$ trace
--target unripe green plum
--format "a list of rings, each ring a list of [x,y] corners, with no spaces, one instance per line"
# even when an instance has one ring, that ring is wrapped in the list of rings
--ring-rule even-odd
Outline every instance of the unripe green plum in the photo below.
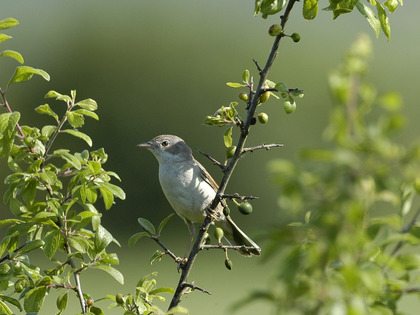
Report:
[[[292,40],[295,42],[299,42],[301,38],[299,34],[297,33],[293,33],[291,36]]]
[[[242,92],[240,93],[239,94],[239,99],[240,99],[246,102],[249,101],[249,94],[245,93],[246,92]]]
[[[267,91],[263,93],[262,93],[259,98],[260,103],[264,103],[265,102],[269,99],[270,95],[270,93],[271,92]]]
[[[217,227],[216,229],[215,227],[214,234],[215,238],[217,239],[218,243],[221,243],[222,237],[223,239],[224,234],[223,230],[221,228]]]
[[[253,209],[252,205],[246,201],[239,204],[238,209],[240,213],[244,215],[248,215],[252,213]]]
[[[225,263],[226,268],[229,270],[233,269],[232,268],[232,264],[233,265],[231,260],[228,258],[226,258]]]
[[[263,112],[261,113],[259,113],[258,117],[258,121],[262,124],[266,124],[268,122],[268,118],[269,118],[267,114]]]
[[[270,36],[275,36],[279,35],[282,31],[282,29],[281,25],[277,24],[273,24],[269,29],[268,33],[269,33]]]
[[[286,113],[286,114],[290,114],[294,112],[296,108],[296,103],[294,101],[292,102],[289,100],[285,100],[284,103],[284,109]]]

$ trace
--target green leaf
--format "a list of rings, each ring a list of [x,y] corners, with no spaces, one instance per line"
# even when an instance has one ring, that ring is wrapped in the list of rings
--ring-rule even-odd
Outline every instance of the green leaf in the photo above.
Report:
[[[8,39],[13,38],[11,36],[4,34],[0,33],[0,42],[2,42]]]
[[[372,10],[367,6],[361,2],[358,2],[356,5],[357,8],[361,14],[366,17],[368,21],[370,25],[371,25],[375,32],[377,38],[379,36],[381,25],[380,21],[379,21]]]
[[[120,271],[108,265],[96,265],[94,268],[102,270],[108,273],[109,274],[116,280],[121,284],[124,284],[124,278]]]
[[[67,114],[67,118],[69,122],[72,127],[76,128],[80,127],[84,125],[84,120],[83,115],[80,114],[75,112],[68,111]]]
[[[100,188],[100,191],[102,195],[103,200],[105,207],[106,210],[109,210],[113,204],[114,200],[114,196],[109,190],[104,188]]]
[[[314,19],[317,15],[318,11],[318,0],[304,0],[303,9],[303,16],[306,20],[310,20]]]
[[[245,87],[246,85],[244,84],[231,82],[227,82],[226,84],[231,87],[236,88]]]
[[[178,305],[179,306],[176,306],[172,308],[166,312],[167,315],[174,314],[189,314],[189,313],[188,309],[187,309],[183,307]]]
[[[5,113],[0,115],[0,157],[5,157],[10,154],[13,146],[16,132],[16,126],[20,118],[20,112],[14,112],[12,113]]]
[[[22,307],[17,299],[13,298],[9,296],[4,295],[0,295],[0,299],[9,303],[13,305],[19,309],[21,311],[22,311]],[[10,314],[12,314],[11,312]]]
[[[45,243],[43,240],[37,239],[36,240],[30,241],[25,244],[25,246],[20,249],[19,249],[18,253],[20,254],[24,254],[30,252],[43,246]]]
[[[250,72],[249,70],[245,70],[242,74],[242,76],[241,76],[244,83],[248,83],[250,80]]]
[[[99,253],[103,251],[113,240],[113,238],[112,234],[107,231],[104,227],[100,225],[95,232],[95,237],[94,244],[96,252]]]
[[[224,134],[224,145],[228,148],[232,146],[232,133],[233,127],[231,127],[227,129]]]
[[[29,180],[27,184],[26,184],[23,192],[22,195],[23,200],[29,205],[33,203],[34,201],[37,189],[36,190],[37,183],[36,179],[32,178],[33,179]]]
[[[163,228],[166,224],[172,217],[175,214],[173,213],[172,213],[169,215],[164,219],[160,222],[158,229],[158,234],[159,236]]]
[[[74,110],[74,112],[80,114],[84,116],[87,116],[96,120],[99,120],[99,116],[95,113],[91,111],[83,109],[77,109],[79,110]]]
[[[48,138],[57,130],[57,126],[51,125],[45,125],[41,130],[41,135],[47,138]]]
[[[277,13],[282,10],[286,3],[286,0],[262,0],[260,8],[261,13],[263,18],[267,18],[269,14],[270,15],[273,15]]]
[[[100,307],[93,306],[89,308],[90,310],[89,314],[98,315],[105,315],[105,314],[102,309],[98,308]],[[126,314],[126,313],[127,312],[123,313]]]
[[[57,114],[53,111],[51,109],[49,105],[47,104],[43,104],[45,105],[41,105],[36,108],[35,109],[36,112],[40,114],[46,114],[52,116],[57,122],[59,119],[59,118]]]
[[[59,246],[60,242],[60,232],[58,231],[52,231],[44,237],[44,241],[45,243],[43,247],[43,250],[46,256],[51,259],[53,257],[57,250]]]
[[[27,313],[32,312],[39,312],[41,309],[44,302],[45,297],[47,293],[47,288],[44,286],[40,286],[42,287],[37,287],[27,292],[25,296],[24,305],[24,309]]]
[[[54,98],[58,100],[61,100],[67,102],[71,102],[72,100],[68,95],[64,95],[53,90],[51,90],[43,97],[46,98]]]
[[[82,100],[76,103],[75,105],[77,105],[86,110],[93,111],[95,111],[98,107],[96,101],[90,98],[87,99],[83,100]]]
[[[115,196],[122,200],[124,200],[126,197],[125,192],[119,187],[113,184],[107,182],[104,182],[100,183],[100,185],[101,187],[106,189],[112,193]]]
[[[376,2],[376,6],[379,19],[381,27],[388,40],[389,41],[390,41],[391,33],[391,29],[389,19],[383,6],[378,2]]]
[[[0,20],[0,30],[8,29],[15,26],[19,24],[19,23],[16,19],[12,18],[8,18],[6,19]]]
[[[24,205],[17,199],[15,198],[11,198],[10,203],[10,209],[13,214],[18,217],[19,217],[23,214],[28,212],[28,211]]]
[[[10,315],[14,314],[10,309],[4,302],[0,300],[0,314],[5,314],[9,315],[10,313]]]
[[[65,292],[57,298],[56,303],[57,307],[60,311],[64,311],[66,309],[68,301],[68,291]]]
[[[53,152],[54,155],[62,158],[65,160],[78,170],[82,169],[81,168],[81,163],[76,157],[69,153],[69,150],[64,149],[60,149]]]
[[[129,247],[133,247],[137,242],[139,239],[145,236],[146,236],[150,235],[146,232],[138,232],[140,233],[136,233],[129,238],[128,243]]]
[[[151,222],[146,219],[142,218],[138,218],[138,221],[139,223],[143,228],[145,230],[151,234],[156,235],[156,231],[154,226]]]
[[[24,62],[24,60],[21,54],[15,51],[11,50],[5,50],[0,53],[0,56],[6,56],[12,58],[16,60],[20,63],[23,64]]]
[[[17,67],[14,74],[10,80],[8,84],[9,88],[13,83],[18,82],[22,82],[27,81],[32,78],[34,74],[38,75],[42,77],[49,82],[50,78],[50,77],[48,73],[41,69],[37,69],[27,66],[20,66],[18,67]]]
[[[90,137],[84,133],[77,130],[71,129],[64,129],[66,130],[61,130],[60,132],[69,134],[79,138],[83,140],[91,147],[92,145],[92,141]]]
[[[149,294],[152,295],[160,293],[169,293],[174,294],[175,292],[172,288],[168,287],[160,287],[162,288],[158,288],[150,291]]]

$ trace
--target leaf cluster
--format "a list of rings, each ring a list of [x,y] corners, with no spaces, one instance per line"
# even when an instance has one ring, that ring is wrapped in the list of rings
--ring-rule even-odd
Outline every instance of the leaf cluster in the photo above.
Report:
[[[381,30],[388,39],[389,41],[391,35],[390,22],[387,13],[392,13],[397,9],[399,5],[403,5],[403,0],[388,0],[381,2],[377,0],[329,0],[329,6],[324,8],[323,10],[332,11],[333,15],[333,19],[335,19],[341,15],[353,12],[354,8],[357,8],[358,12],[363,15],[374,30],[377,37],[378,37]],[[255,15],[261,14],[263,18],[267,18],[268,16],[278,14],[286,6],[287,2],[286,0],[255,0],[254,16]],[[319,6],[319,0],[303,0],[302,16],[307,20],[311,20],[317,17]],[[375,8],[376,15],[374,11],[371,7]]]
[[[117,174],[104,168],[108,156],[103,148],[93,150],[85,149],[80,152],[72,152],[65,147],[57,147],[56,138],[69,136],[82,141],[92,148],[93,142],[89,135],[80,130],[84,125],[87,118],[98,120],[96,100],[90,99],[77,100],[74,89],[69,95],[50,90],[44,97],[53,101],[36,107],[35,110],[38,114],[50,116],[51,123],[40,127],[21,125],[21,116],[18,111],[14,111],[8,101],[7,96],[14,84],[30,80],[35,74],[49,81],[49,76],[44,70],[23,66],[18,66],[5,88],[0,88],[1,101],[0,106],[5,112],[0,114],[0,156],[6,161],[11,173],[3,181],[8,187],[2,197],[4,203],[9,207],[11,217],[0,221],[4,234],[0,242],[0,314],[13,314],[17,310],[35,314],[41,310],[45,299],[51,290],[59,290],[61,293],[57,299],[57,313],[61,314],[67,307],[71,294],[77,298],[81,306],[82,313],[103,314],[101,308],[97,307],[89,294],[82,291],[81,276],[88,270],[95,269],[104,271],[120,283],[124,283],[124,276],[114,267],[120,263],[117,254],[107,252],[111,243],[120,244],[102,224],[100,211],[97,206],[98,201],[102,200],[105,210],[110,209],[117,199],[125,200],[125,192],[112,181],[121,180]],[[151,302],[153,298],[161,299],[158,293],[171,291],[168,289],[154,288],[156,281],[148,276],[138,283],[134,300],[138,309],[155,310]],[[35,265],[31,261],[32,252],[42,250],[47,263]],[[23,64],[23,58],[18,52],[7,50],[0,53],[0,57],[10,57]],[[10,18],[0,21],[0,29],[6,29],[19,24],[15,19]],[[0,33],[0,40],[3,41],[11,37]],[[133,308],[129,308],[127,303],[127,314],[133,314]],[[61,117],[56,112],[64,112]]]
[[[420,242],[419,208],[415,204],[419,193],[418,176],[420,169],[420,145],[405,147],[396,137],[405,124],[401,114],[402,100],[394,91],[379,95],[373,85],[364,80],[371,48],[367,36],[362,36],[353,45],[341,66],[330,74],[330,90],[334,98],[334,106],[325,135],[331,143],[331,149],[307,149],[302,152],[303,163],[299,166],[284,160],[275,160],[269,166],[279,187],[279,203],[281,216],[300,218],[294,223],[283,222],[272,229],[267,235],[269,242],[266,248],[267,259],[278,259],[276,280],[268,289],[256,292],[237,304],[237,308],[255,299],[267,301],[281,314],[402,314],[398,309],[398,302],[403,295],[420,292],[418,277],[412,271],[420,269],[420,256],[416,249]]]

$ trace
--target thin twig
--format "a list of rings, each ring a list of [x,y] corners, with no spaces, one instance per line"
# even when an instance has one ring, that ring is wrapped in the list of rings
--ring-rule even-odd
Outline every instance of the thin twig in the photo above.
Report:
[[[285,145],[283,144],[262,144],[257,146],[244,148],[242,151],[242,154],[249,152],[253,152],[253,151],[262,149],[269,150],[272,148],[277,147],[282,147]]]
[[[252,196],[242,196],[236,193],[234,194],[224,194],[220,197],[223,199],[230,199],[230,200],[234,199],[245,200],[250,200],[257,199],[260,197]]]
[[[166,254],[170,256],[170,257],[174,259],[174,261],[179,263],[182,259],[174,254],[171,250],[159,240],[159,237],[153,234],[146,230],[145,230],[149,235],[150,238],[155,241],[158,245],[164,249],[164,251],[162,254],[162,255]]]
[[[420,207],[419,207],[416,212],[411,221],[405,226],[401,229],[401,233],[403,234],[408,233],[417,221],[420,215]],[[393,256],[397,254],[397,253],[404,244],[405,242],[402,240],[398,242],[394,248],[391,253],[391,256]]]
[[[221,244],[216,244],[202,245],[200,249],[202,250],[219,249],[227,250],[229,249],[236,250],[245,249],[250,250],[255,249],[255,248],[251,246],[239,245],[224,245],[220,243]]]
[[[220,167],[223,171],[225,169],[225,165],[224,165],[210,155],[204,152],[197,148],[195,148],[198,152],[206,157],[216,165]]]

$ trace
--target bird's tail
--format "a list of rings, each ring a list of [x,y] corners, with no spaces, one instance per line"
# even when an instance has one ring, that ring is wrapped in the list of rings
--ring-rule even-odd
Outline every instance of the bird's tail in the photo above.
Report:
[[[260,247],[239,228],[233,221],[230,216],[226,216],[224,220],[219,221],[215,221],[215,225],[223,229],[225,237],[231,245],[238,246],[244,246],[240,248],[239,247],[238,251],[241,255],[249,257],[253,255],[260,255],[261,251]]]

